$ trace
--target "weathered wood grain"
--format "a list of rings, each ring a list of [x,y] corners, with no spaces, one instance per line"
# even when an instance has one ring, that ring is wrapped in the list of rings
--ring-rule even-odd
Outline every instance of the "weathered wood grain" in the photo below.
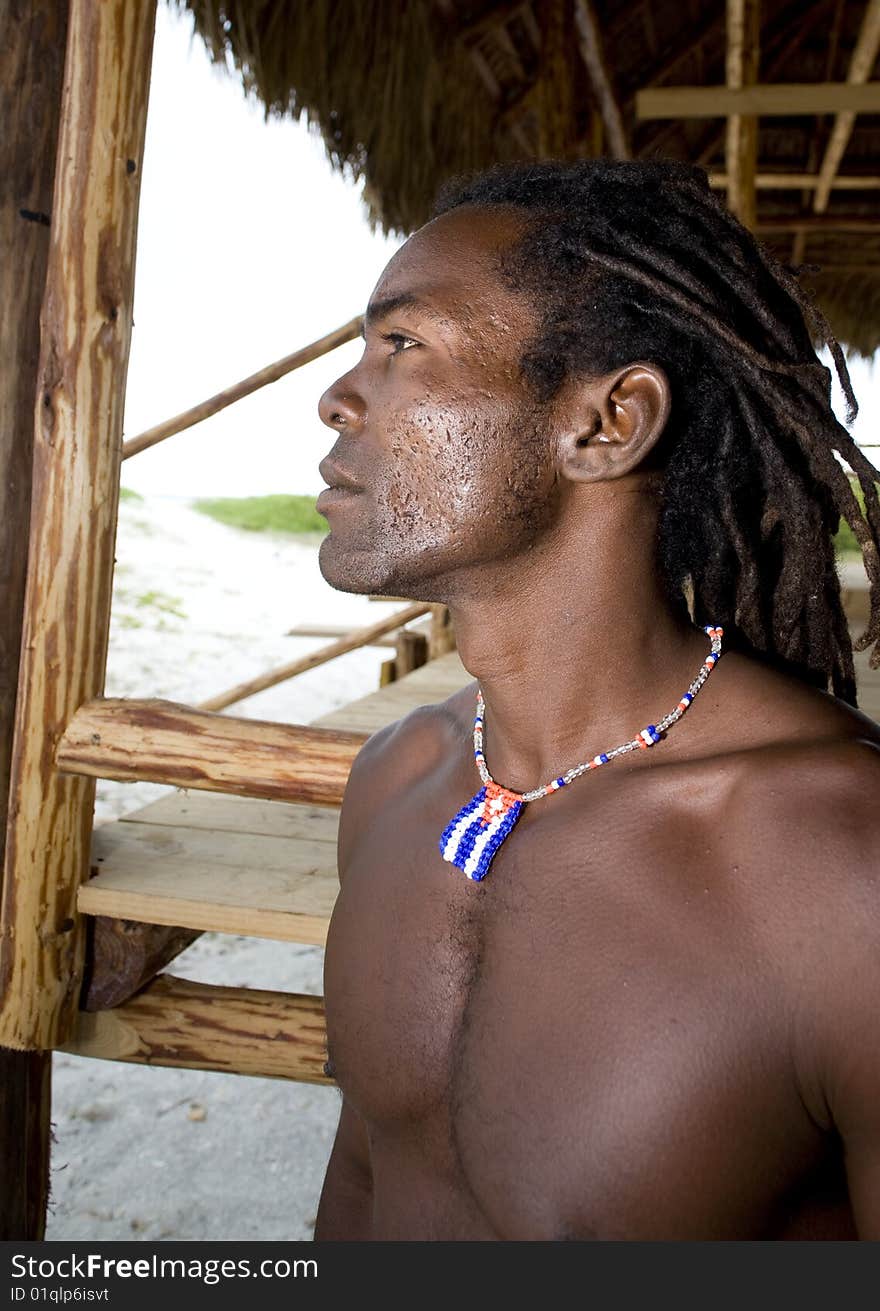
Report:
[[[75,1034],[59,1049],[77,1055],[152,1065],[200,1069],[326,1084],[332,1082],[323,1071],[327,1057],[323,999],[315,996],[209,985],[162,974],[139,993],[119,1007],[94,1014],[79,1013]]]
[[[149,781],[265,799],[297,800],[314,805],[340,804],[352,763],[366,735],[323,728],[235,718],[160,700],[99,699],[79,708],[60,740],[56,755],[58,768],[66,772],[121,781]]]
[[[0,963],[0,1045],[20,1050],[53,1048],[64,1038],[76,1014],[83,960],[84,926],[74,913],[76,891],[87,871],[94,784],[82,778],[60,778],[54,764],[55,745],[76,709],[102,691],[108,639],[124,392],[130,340],[138,202],[150,71],[155,0],[72,0],[46,283],[41,318],[41,348],[35,413],[32,511],[22,653],[11,776]]]
[[[33,441],[33,418],[39,358],[39,318],[48,258],[49,226],[61,105],[67,13],[67,0],[0,0],[0,181],[4,197],[0,209],[0,833],[5,832],[27,564]],[[43,1240],[49,1187],[51,1053],[0,1050],[0,1241]]]

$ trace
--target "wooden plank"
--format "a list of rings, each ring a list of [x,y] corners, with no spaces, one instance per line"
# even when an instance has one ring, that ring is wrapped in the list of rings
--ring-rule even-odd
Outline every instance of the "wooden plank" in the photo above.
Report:
[[[764,116],[809,116],[825,113],[880,113],[880,82],[854,86],[846,83],[784,83],[780,84],[762,84],[738,89],[716,86],[646,88],[636,93],[636,114],[639,119],[685,119],[727,117],[732,114],[748,114]]]
[[[757,116],[733,114],[727,119],[725,154],[728,177],[727,204],[732,213],[751,230],[755,227],[756,211],[755,177],[757,165],[758,121]],[[728,89],[740,89],[757,83],[759,68],[759,0],[727,0],[727,32],[726,77]]]
[[[60,778],[54,766],[54,748],[76,708],[102,692],[108,640],[124,396],[131,330],[136,229],[156,0],[75,0],[71,3],[46,287],[41,318],[41,349],[35,415],[32,509],[24,626],[12,765],[0,942],[0,1045],[19,1050],[54,1048],[67,1034],[76,1013],[84,953],[84,923],[73,915],[77,886],[87,872],[94,785],[85,779]]]
[[[856,116],[853,110],[837,114],[819,170],[813,205],[815,213],[823,213],[827,208],[834,179],[852,133]],[[846,81],[853,85],[865,84],[871,76],[880,46],[880,0],[868,0],[856,45],[851,60]]]
[[[340,810],[336,807],[315,807],[302,804],[259,800],[215,793],[179,791],[162,798],[116,822],[126,824],[172,824],[181,829],[205,829],[216,833],[233,832],[284,838],[288,841],[299,838],[336,844]]]
[[[121,450],[123,460],[199,423],[265,386],[277,381],[294,370],[321,357],[342,345],[357,338],[362,333],[363,317],[359,316],[307,346],[264,368],[184,412],[145,431],[126,442]]]
[[[141,992],[117,1008],[92,1014],[80,1013],[75,1034],[57,1050],[83,1056],[157,1066],[207,1070],[325,1084],[333,1082],[324,1072],[327,1054],[323,999],[316,996],[210,985],[162,974]]]
[[[148,923],[322,945],[338,888],[335,847],[328,843],[225,832],[217,836],[206,830],[151,824],[120,823],[96,828],[93,838],[92,867],[101,871],[80,887],[77,903],[79,913]]]
[[[317,805],[339,804],[353,759],[364,742],[364,735],[308,726],[290,725],[211,714],[161,700],[135,700],[106,699],[89,702],[74,714],[57,747],[57,769],[82,775],[128,781],[147,780],[179,786],[269,799],[298,800]]]

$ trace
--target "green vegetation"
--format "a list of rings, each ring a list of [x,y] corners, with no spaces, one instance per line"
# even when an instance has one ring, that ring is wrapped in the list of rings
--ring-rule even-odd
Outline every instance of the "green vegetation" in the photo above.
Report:
[[[861,556],[861,549],[848,523],[841,517],[839,528],[834,540],[837,553],[845,555],[854,553]],[[863,512],[865,507],[864,496],[857,479],[850,478],[856,498]],[[880,489],[880,482],[877,487]]]
[[[302,535],[327,534],[327,521],[315,511],[315,498],[309,496],[277,494],[259,497],[239,498],[199,499],[194,502],[194,508],[222,523],[251,532],[271,532]]]
[[[124,487],[120,487],[119,497],[120,501],[141,502],[144,500],[143,496],[132,489]]]
[[[149,590],[134,597],[134,603],[140,608],[152,608],[162,612],[171,614],[183,619],[187,618],[186,612],[181,608],[182,602],[180,598],[174,597],[157,590]]]

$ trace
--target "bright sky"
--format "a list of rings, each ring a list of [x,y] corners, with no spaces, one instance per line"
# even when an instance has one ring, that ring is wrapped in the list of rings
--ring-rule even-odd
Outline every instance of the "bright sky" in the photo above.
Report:
[[[358,188],[332,170],[320,141],[301,123],[265,121],[259,107],[246,101],[238,81],[211,64],[186,15],[159,4],[141,200],[133,334],[125,419],[126,438],[166,419],[334,329],[361,312],[384,265],[399,243],[370,233]],[[324,486],[316,467],[333,440],[316,416],[317,400],[329,383],[357,360],[361,347],[355,341],[123,464],[122,484],[142,492],[181,496],[233,496],[285,492],[316,493]],[[862,409],[853,434],[864,444],[880,442],[880,380],[873,369],[857,363],[851,371]]]
[[[190,37],[191,19],[159,4],[141,198],[132,345],[125,419],[126,438],[166,419],[334,329],[361,312],[380,273],[398,243],[370,233],[358,188],[332,170],[320,140],[299,123],[265,121],[260,108],[246,101],[239,82],[209,60],[201,41]],[[317,420],[317,399],[332,380],[356,363],[361,347],[355,341],[241,401],[215,417],[124,462],[122,484],[140,491],[189,496],[321,491],[317,465],[332,443],[332,434]]]

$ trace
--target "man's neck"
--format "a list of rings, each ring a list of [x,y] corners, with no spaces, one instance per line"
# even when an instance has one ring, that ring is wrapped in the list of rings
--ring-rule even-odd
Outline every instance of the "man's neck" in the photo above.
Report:
[[[449,601],[460,656],[466,669],[480,682],[486,704],[484,749],[490,773],[499,782],[518,791],[530,790],[596,755],[634,738],[640,730],[672,709],[695,676],[709,648],[708,639],[671,608],[652,562],[656,519],[651,513],[636,520],[625,506],[612,507],[602,517],[601,531],[580,537],[570,532],[568,544],[548,537],[526,560],[517,559],[515,577],[484,577],[480,595],[468,594]]]

